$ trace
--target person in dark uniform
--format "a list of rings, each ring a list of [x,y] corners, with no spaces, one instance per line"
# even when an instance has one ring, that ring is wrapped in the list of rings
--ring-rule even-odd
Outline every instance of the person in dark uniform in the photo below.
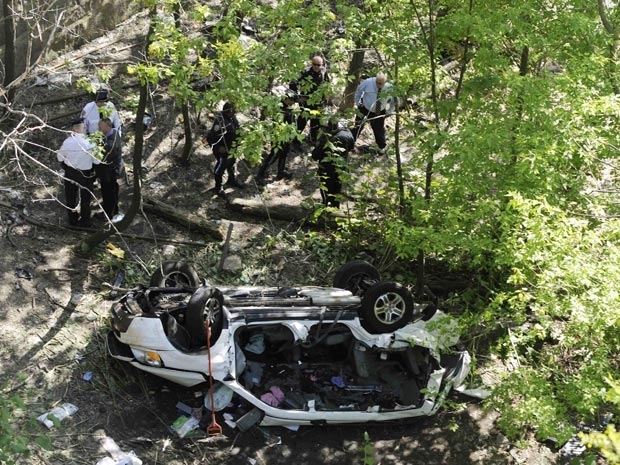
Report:
[[[285,179],[290,179],[291,175],[286,169],[286,161],[291,147],[292,141],[289,140],[278,144],[273,144],[270,153],[265,157],[260,166],[257,174],[256,181],[258,184],[263,185],[267,183],[266,175],[270,166],[277,161],[277,169],[276,180]],[[295,124],[295,116],[293,110],[293,106],[295,102],[295,96],[294,92],[289,90],[285,92],[281,102],[282,110],[281,114],[283,122],[291,125]]]
[[[297,120],[297,128],[300,133],[303,132],[309,120],[310,126],[309,140],[312,145],[316,142],[320,125],[320,120],[318,116],[312,117],[310,113],[319,110],[325,103],[325,98],[320,91],[320,87],[330,82],[330,78],[326,68],[324,58],[317,54],[311,58],[311,66],[302,71],[298,79],[293,81],[289,84],[289,88],[298,94],[298,102],[302,110]]]
[[[342,188],[341,174],[344,169],[348,154],[354,147],[356,141],[351,131],[344,123],[331,120],[320,132],[320,137],[312,153],[312,158],[318,162],[318,174],[320,181],[320,192],[324,206],[340,208],[340,195]]]
[[[95,156],[98,148],[84,135],[84,126],[82,117],[71,121],[71,133],[64,141],[57,154],[57,158],[64,172],[65,207],[67,208],[69,224],[73,226],[91,227],[91,200],[94,177],[93,166],[101,163]]]
[[[96,165],[95,172],[100,183],[103,209],[107,219],[115,222],[121,219],[117,216],[119,213],[119,185],[117,180],[121,175],[123,167],[121,137],[118,131],[114,127],[111,118],[101,118],[98,123],[98,129],[103,134],[102,141],[103,157],[100,164]]]
[[[239,188],[243,188],[244,184],[236,179],[235,169],[236,161],[235,157],[230,157],[230,152],[233,147],[237,137],[237,132],[240,126],[235,114],[235,108],[233,102],[226,102],[223,107],[223,110],[217,115],[213,124],[207,135],[207,140],[216,159],[216,163],[214,168],[215,186],[213,189],[218,196],[225,197],[225,192],[223,189],[223,178],[224,172],[228,172],[228,177],[226,185]]]

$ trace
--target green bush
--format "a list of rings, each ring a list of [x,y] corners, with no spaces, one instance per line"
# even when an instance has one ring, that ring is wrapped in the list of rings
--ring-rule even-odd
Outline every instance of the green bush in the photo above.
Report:
[[[586,434],[580,434],[581,439],[588,448],[593,448],[598,449],[611,465],[616,465],[620,464],[620,431],[617,431],[614,424],[610,423],[603,432],[594,432]],[[607,400],[616,406],[616,415],[620,415],[620,383],[609,378],[605,379],[611,388],[607,395]]]
[[[32,434],[28,431],[36,427],[32,419],[26,421],[22,424],[20,417],[23,413],[25,405],[22,399],[16,395],[10,396],[0,395],[0,464],[5,465],[12,465],[23,463],[23,459],[28,458],[31,453],[32,442],[44,448],[51,449],[50,439],[46,435]]]

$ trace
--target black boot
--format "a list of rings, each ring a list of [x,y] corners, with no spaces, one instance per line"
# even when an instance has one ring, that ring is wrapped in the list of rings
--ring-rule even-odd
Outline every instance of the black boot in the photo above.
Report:
[[[286,158],[283,157],[278,160],[277,174],[276,178],[277,180],[286,179],[290,179],[292,178],[292,174],[286,170]]]
[[[210,190],[214,192],[215,192],[217,196],[224,197],[225,196],[225,192],[222,187],[223,177],[224,176],[216,174],[214,175],[215,179],[215,187]]]
[[[226,183],[227,186],[235,187],[241,189],[245,187],[244,183],[241,182],[237,180],[233,170],[229,170],[228,173],[228,179]]]
[[[255,177],[255,183],[262,186],[267,184],[266,174],[266,170],[267,166],[264,162],[260,167],[256,176]]]

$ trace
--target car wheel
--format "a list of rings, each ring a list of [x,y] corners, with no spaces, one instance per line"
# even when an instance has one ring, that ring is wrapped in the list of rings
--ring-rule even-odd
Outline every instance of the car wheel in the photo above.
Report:
[[[166,261],[159,266],[152,275],[149,283],[151,287],[177,287],[196,288],[200,286],[200,279],[196,271],[186,261],[180,260],[182,261]]]
[[[191,297],[188,303],[185,318],[186,328],[191,338],[192,347],[202,347],[207,345],[206,321],[209,320],[210,336],[210,345],[213,346],[218,339],[222,331],[224,318],[223,309],[223,296],[220,290],[209,286],[198,287]]]
[[[362,260],[356,260],[343,264],[337,271],[334,277],[333,284],[334,287],[348,290],[353,294],[362,297],[368,288],[380,281],[380,273],[374,266],[367,262]]]
[[[381,282],[371,286],[365,293],[362,299],[359,316],[361,320],[362,325],[368,332],[376,334],[393,332],[409,323],[413,317],[414,311],[414,302],[413,297],[409,290],[400,284],[395,282]]]

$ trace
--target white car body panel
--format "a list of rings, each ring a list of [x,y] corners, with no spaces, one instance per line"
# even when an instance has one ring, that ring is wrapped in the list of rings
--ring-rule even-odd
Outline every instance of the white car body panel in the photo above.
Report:
[[[190,387],[208,381],[210,374],[216,382],[222,383],[244,400],[264,413],[261,425],[306,425],[322,423],[353,423],[396,420],[431,415],[441,407],[441,401],[450,389],[461,385],[469,372],[470,358],[468,353],[461,353],[460,365],[449,370],[441,366],[441,351],[454,345],[458,340],[457,325],[446,315],[439,311],[426,321],[419,319],[391,333],[371,334],[361,325],[359,317],[349,317],[337,322],[340,328],[346,327],[354,339],[350,344],[380,360],[387,359],[393,354],[401,354],[413,347],[425,348],[434,360],[428,364],[429,371],[426,383],[420,390],[421,401],[413,405],[394,405],[391,409],[375,405],[349,410],[345,404],[336,409],[315,409],[310,401],[296,409],[271,406],[241,383],[242,374],[246,368],[246,357],[237,341],[240,334],[257,329],[282,327],[287,329],[295,344],[307,343],[317,326],[332,324],[315,319],[293,319],[312,311],[320,313],[328,310],[327,305],[359,305],[361,299],[342,289],[332,288],[304,288],[299,295],[309,298],[320,307],[265,307],[264,314],[288,311],[288,319],[261,321],[257,316],[255,320],[243,317],[243,309],[235,307],[234,297],[224,296],[224,311],[226,323],[209,352],[204,346],[201,350],[183,351],[170,341],[159,318],[152,315],[129,314],[127,328],[114,331],[112,337],[122,346],[128,347],[130,351],[118,351],[111,347],[107,348],[115,358],[128,362],[137,368],[183,386]],[[233,290],[243,293],[258,293],[264,288],[244,287]],[[147,352],[156,353],[161,362],[158,367]],[[350,338],[347,332],[334,335],[335,340]],[[260,313],[261,307],[246,306],[245,309]],[[213,372],[209,373],[209,356]],[[221,288],[223,292],[231,288]],[[375,360],[375,365],[382,365]]]

